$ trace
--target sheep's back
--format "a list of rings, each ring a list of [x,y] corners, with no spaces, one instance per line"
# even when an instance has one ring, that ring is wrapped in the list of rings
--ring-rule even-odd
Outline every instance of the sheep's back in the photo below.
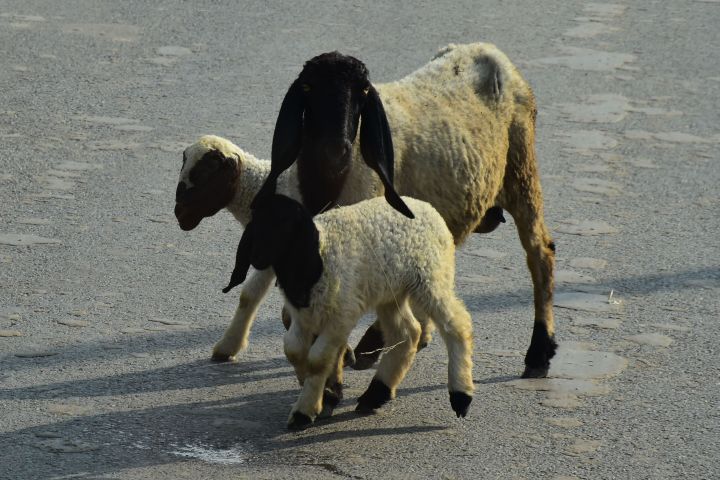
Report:
[[[324,290],[322,296],[327,302],[328,296],[340,305],[364,312],[405,292],[424,279],[432,278],[449,268],[454,275],[454,245],[452,236],[439,213],[430,204],[408,197],[403,197],[415,215],[415,219],[408,219],[389,206],[384,198],[376,198],[353,205],[332,210],[316,217],[315,221],[320,234],[320,249],[324,264],[324,270],[318,290]]]

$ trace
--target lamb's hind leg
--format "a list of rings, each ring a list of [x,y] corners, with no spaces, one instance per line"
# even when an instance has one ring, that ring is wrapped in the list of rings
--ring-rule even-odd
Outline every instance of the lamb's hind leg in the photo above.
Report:
[[[371,368],[378,360],[386,344],[379,321],[377,319],[367,330],[355,348],[354,353],[354,362],[350,364],[346,363],[356,370],[365,370]],[[418,351],[426,347],[432,339],[432,334],[434,327],[429,318],[416,317],[420,323],[422,331],[417,346]]]
[[[231,361],[236,354],[247,346],[250,329],[256,315],[258,307],[269,289],[275,276],[272,268],[260,271],[255,271],[243,285],[237,309],[230,325],[219,342],[214,346],[212,359],[216,361]]]
[[[551,359],[554,355],[557,347],[554,337],[553,296],[554,281],[553,277],[555,246],[549,234],[544,221],[542,191],[535,157],[534,142],[534,115],[528,115],[522,120],[518,119],[510,128],[510,147],[503,188],[500,197],[500,203],[514,218],[521,242],[526,252],[528,266],[533,281],[535,315],[533,332],[530,346],[525,357],[525,369],[522,378],[539,378],[547,376]]]
[[[448,354],[448,387],[451,406],[458,417],[465,417],[472,399],[472,395],[474,388],[472,377],[472,319],[469,313],[462,303],[451,290],[444,292],[440,290],[429,292],[414,299],[413,308],[418,312],[423,311],[432,318],[438,327],[438,331],[442,337],[446,346]]]
[[[357,411],[361,413],[370,413],[380,407],[395,396],[396,388],[405,376],[414,359],[421,332],[420,326],[410,310],[407,299],[399,299],[398,304],[392,303],[380,306],[377,310],[379,323],[382,329],[383,338],[390,349],[383,354],[376,373],[368,388],[358,399]]]

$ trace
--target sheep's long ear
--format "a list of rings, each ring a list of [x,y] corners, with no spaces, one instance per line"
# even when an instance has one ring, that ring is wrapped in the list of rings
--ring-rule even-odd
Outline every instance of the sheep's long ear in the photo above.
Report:
[[[377,90],[371,86],[368,92],[365,104],[361,112],[360,145],[363,158],[366,164],[378,174],[384,186],[386,199],[391,206],[404,215],[414,219],[414,215],[395,190],[393,185],[394,165],[394,156],[391,133],[385,112]]]
[[[235,266],[228,286],[222,289],[222,293],[227,293],[236,286],[242,283],[246,278],[251,262],[251,253],[253,244],[254,228],[252,221],[246,226],[237,249]]]
[[[262,198],[275,193],[278,178],[282,172],[289,168],[295,161],[299,153],[301,146],[303,116],[305,105],[301,82],[298,78],[290,87],[284,98],[277,118],[273,137],[271,155],[271,172],[251,204],[251,208],[256,208]]]

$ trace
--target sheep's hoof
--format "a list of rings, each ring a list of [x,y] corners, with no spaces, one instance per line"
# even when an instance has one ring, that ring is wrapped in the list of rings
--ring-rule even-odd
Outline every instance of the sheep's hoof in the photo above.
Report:
[[[525,363],[526,367],[521,378],[543,378],[547,377],[550,366],[550,361],[555,354],[557,348],[557,344],[552,336],[548,335],[546,327],[542,322],[536,322],[534,328],[530,346],[525,357]]]
[[[298,431],[306,429],[313,424],[313,420],[308,416],[296,410],[292,415],[286,427],[290,430]]]
[[[373,378],[368,388],[358,399],[358,404],[355,410],[361,414],[370,414],[375,413],[376,410],[389,401],[392,397],[391,391],[389,387],[379,380]]]
[[[329,418],[332,414],[334,410],[343,398],[343,387],[341,383],[337,383],[330,386],[326,386],[323,393],[322,405],[322,409],[317,418]]]
[[[429,345],[429,340],[420,340],[418,343],[417,347],[417,351],[419,351],[425,348]]]
[[[238,358],[234,355],[230,355],[225,353],[213,352],[211,359],[212,361],[217,362],[236,362]]]
[[[351,346],[347,344],[344,354],[343,361],[343,365],[346,367],[354,367],[354,366],[356,362],[356,358],[353,350]]]
[[[466,417],[470,404],[472,400],[472,396],[466,394],[462,392],[450,392],[450,400],[451,406],[453,410],[456,414],[458,418],[462,417],[462,418]]]
[[[526,366],[521,378],[546,378],[549,372],[549,365],[542,367],[534,367]]]

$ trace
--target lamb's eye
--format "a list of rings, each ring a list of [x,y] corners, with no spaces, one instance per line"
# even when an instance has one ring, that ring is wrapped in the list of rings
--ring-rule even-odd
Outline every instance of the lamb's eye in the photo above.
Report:
[[[303,83],[302,86],[302,90],[306,93],[310,91],[311,89],[310,85],[306,83]]]
[[[362,91],[363,95],[366,96],[368,95],[370,89],[369,85],[368,87],[365,87]]]

